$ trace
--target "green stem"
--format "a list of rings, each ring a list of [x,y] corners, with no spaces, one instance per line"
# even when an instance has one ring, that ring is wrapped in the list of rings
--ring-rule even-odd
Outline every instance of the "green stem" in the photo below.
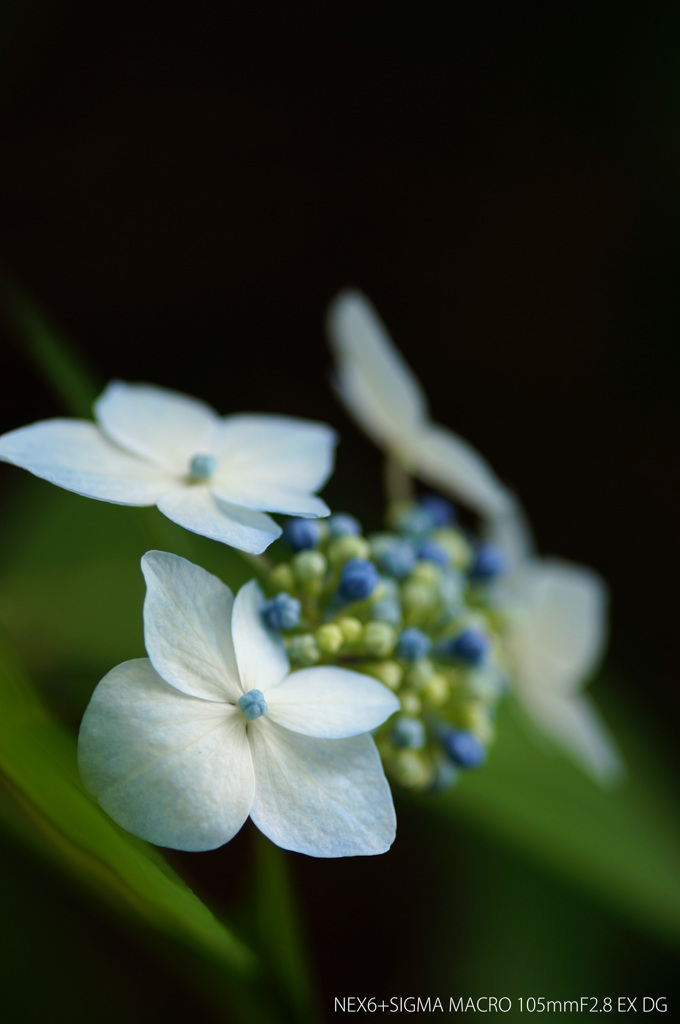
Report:
[[[314,1024],[322,1019],[310,970],[310,960],[305,942],[289,868],[290,855],[259,834],[254,835],[256,872],[255,891],[255,908],[261,953],[268,963],[277,986],[294,1015],[295,1024]]]
[[[386,456],[384,477],[387,496],[390,503],[406,501],[412,501],[414,497],[414,487],[413,480],[396,456],[390,453]]]
[[[264,555],[258,555],[246,552],[238,549],[233,549],[261,576],[267,576],[272,568],[272,562]]]

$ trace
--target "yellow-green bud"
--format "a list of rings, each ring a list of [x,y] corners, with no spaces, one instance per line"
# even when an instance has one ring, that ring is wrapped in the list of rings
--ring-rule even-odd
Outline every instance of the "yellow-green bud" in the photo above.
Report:
[[[450,692],[450,688],[446,676],[440,673],[434,673],[427,682],[423,688],[424,695],[433,705],[441,705],[447,700]]]
[[[335,568],[339,568],[351,559],[370,559],[370,545],[364,538],[347,534],[333,539],[327,548],[327,555],[330,562]]]
[[[393,770],[395,775],[404,786],[415,789],[423,789],[430,785],[433,779],[433,768],[426,758],[418,751],[406,749],[399,752],[393,760]]]
[[[413,569],[410,576],[410,580],[429,585],[435,586],[439,583],[440,573],[438,567],[433,562],[423,561],[417,563]]]
[[[437,543],[446,551],[450,558],[451,562],[455,567],[464,571],[468,569],[472,561],[473,553],[471,545],[461,533],[457,530],[449,528],[443,528],[434,532],[433,537]]]
[[[315,664],[320,659],[320,653],[316,643],[315,637],[311,634],[302,634],[292,638],[288,646],[288,654],[292,660],[307,665]]]
[[[315,550],[308,549],[299,552],[293,557],[292,562],[293,569],[296,579],[302,583],[306,583],[319,580],[324,576],[327,566],[326,560],[322,554]]]
[[[483,703],[471,702],[462,707],[462,725],[475,733],[484,745],[488,745],[493,740],[495,733],[495,729],[487,708]]]
[[[348,644],[354,644],[358,642],[362,636],[363,630],[363,625],[358,619],[348,616],[344,616],[337,620],[337,625],[341,632],[344,641]]]
[[[403,674],[403,669],[397,662],[391,661],[385,661],[372,667],[371,673],[385,685],[392,690],[397,690],[402,682]]]
[[[420,690],[425,686],[434,673],[434,667],[429,659],[421,659],[408,669],[405,679],[406,684]]]
[[[411,691],[408,691],[400,695],[401,706],[404,712],[410,715],[418,715],[421,709],[421,701],[418,695]]]
[[[283,562],[274,567],[269,574],[269,582],[272,588],[277,591],[284,590],[290,592],[295,591],[295,580],[292,568],[289,563]]]
[[[416,581],[408,581],[402,589],[402,602],[405,614],[405,621],[407,625],[413,625],[424,622],[436,606],[438,598],[436,589],[432,586]]]
[[[391,653],[395,646],[397,637],[395,629],[387,623],[375,621],[367,622],[364,628],[363,643],[371,654],[380,657],[384,657]]]
[[[317,645],[320,651],[325,654],[334,654],[338,652],[342,646],[343,642],[343,635],[339,627],[336,624],[328,623],[321,626],[316,630],[315,637]]]

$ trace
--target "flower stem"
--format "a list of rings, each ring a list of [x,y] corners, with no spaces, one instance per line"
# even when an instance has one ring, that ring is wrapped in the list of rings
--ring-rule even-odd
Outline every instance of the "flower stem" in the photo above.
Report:
[[[385,469],[384,476],[386,493],[390,503],[404,501],[411,501],[414,497],[414,487],[413,480],[396,456],[388,454],[385,461]]]
[[[264,554],[257,555],[240,550],[234,549],[236,553],[242,557],[260,576],[266,576],[272,570],[272,563]]]
[[[304,940],[298,906],[289,869],[289,854],[257,833],[254,837],[256,874],[255,889],[255,904],[259,941],[262,956],[267,960],[278,988],[299,1024],[312,1024],[320,1019],[317,996],[313,983],[307,944]]]

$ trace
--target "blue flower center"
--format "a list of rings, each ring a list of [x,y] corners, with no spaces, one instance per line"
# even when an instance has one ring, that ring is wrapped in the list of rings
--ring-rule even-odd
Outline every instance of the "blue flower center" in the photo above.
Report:
[[[237,704],[244,716],[249,721],[253,721],[265,714],[268,710],[268,706],[264,697],[261,691],[256,688],[247,692],[238,699]]]
[[[196,454],[190,459],[189,468],[191,478],[196,481],[204,481],[210,479],[213,475],[217,467],[217,460],[215,456],[207,454]]]

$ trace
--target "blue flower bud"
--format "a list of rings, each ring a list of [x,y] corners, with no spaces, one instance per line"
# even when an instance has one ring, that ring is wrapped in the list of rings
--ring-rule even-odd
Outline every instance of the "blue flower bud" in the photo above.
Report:
[[[290,518],[283,527],[283,536],[294,552],[316,547],[321,538],[322,532],[320,524],[315,519],[297,518]]]
[[[300,620],[301,606],[297,599],[286,593],[279,593],[264,604],[261,614],[266,625],[273,630],[291,629],[297,626]]]
[[[374,556],[381,571],[397,579],[403,579],[410,574],[416,564],[416,556],[410,543],[396,538],[382,538],[372,546]]]
[[[408,627],[402,631],[398,639],[396,650],[397,655],[409,661],[417,661],[427,655],[431,647],[431,639],[419,629],[415,627]]]
[[[437,645],[437,654],[443,658],[462,662],[467,665],[473,667],[479,666],[484,661],[489,645],[489,641],[486,635],[476,628],[467,628],[454,637],[447,638]]]
[[[374,602],[371,607],[371,618],[377,621],[387,623],[394,626],[400,626],[402,617],[400,606],[396,600],[386,597]]]
[[[432,529],[434,524],[431,515],[426,509],[416,505],[405,505],[392,508],[390,518],[393,526],[401,533],[411,538],[417,538],[425,536]]]
[[[453,764],[462,769],[472,769],[480,766],[486,759],[486,749],[474,733],[463,730],[449,729],[442,731],[439,738],[441,745],[447,756]]]
[[[479,544],[474,554],[472,564],[468,572],[471,580],[478,582],[488,582],[503,574],[507,567],[506,557],[498,545],[491,542],[484,542]]]
[[[350,559],[342,568],[338,590],[340,597],[347,602],[362,601],[370,596],[379,582],[379,576],[377,568],[372,562],[361,559]]]
[[[356,536],[360,536],[362,532],[361,524],[354,516],[344,513],[337,513],[330,516],[327,522],[330,536],[334,538],[347,535]]]
[[[264,697],[261,691],[257,689],[253,689],[244,694],[238,699],[237,704],[244,716],[249,721],[253,721],[265,714],[268,710],[268,706]]]
[[[401,716],[393,723],[391,735],[395,746],[403,748],[416,749],[421,749],[425,746],[426,738],[425,726],[420,719],[413,718],[406,716]]]
[[[422,508],[429,514],[433,527],[442,527],[450,525],[456,521],[457,517],[456,509],[452,502],[442,496],[434,494],[427,494],[422,496],[418,499],[420,507]]]
[[[431,785],[432,791],[441,792],[451,788],[457,783],[459,776],[459,771],[449,760],[442,760],[437,763],[436,772]]]
[[[430,540],[426,540],[418,546],[418,556],[420,560],[432,562],[442,567],[446,567],[449,562],[449,555],[443,547],[435,541]]]
[[[191,458],[189,466],[192,479],[196,481],[201,481],[210,479],[213,475],[217,467],[218,462],[215,456],[208,454],[196,454]]]

